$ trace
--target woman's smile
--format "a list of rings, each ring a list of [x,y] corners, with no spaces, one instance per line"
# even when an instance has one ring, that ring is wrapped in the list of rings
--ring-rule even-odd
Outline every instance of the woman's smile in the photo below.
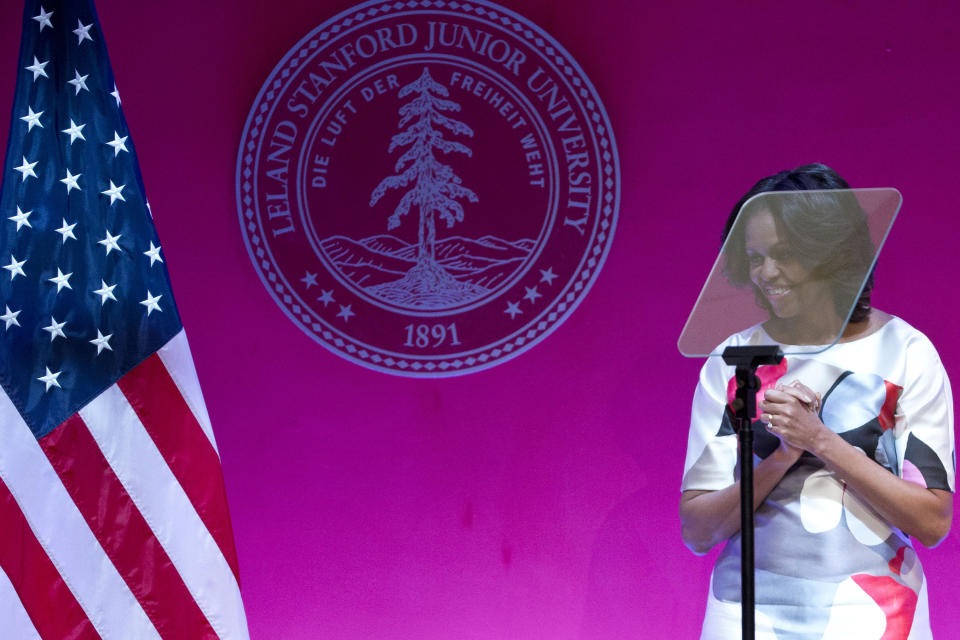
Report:
[[[761,290],[768,299],[783,297],[792,291],[792,288],[788,287],[769,285],[762,285]]]

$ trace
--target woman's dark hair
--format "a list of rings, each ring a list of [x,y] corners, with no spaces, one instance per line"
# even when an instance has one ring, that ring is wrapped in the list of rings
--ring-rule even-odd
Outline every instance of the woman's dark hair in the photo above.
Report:
[[[723,232],[726,277],[735,286],[751,285],[745,245],[745,224],[733,225],[740,214],[750,216],[760,211],[769,211],[797,259],[817,277],[830,282],[834,294],[834,305],[838,315],[845,316],[849,308],[849,301],[857,295],[864,273],[870,268],[875,252],[868,230],[865,213],[852,192],[831,190],[850,190],[849,184],[832,169],[822,164],[809,164],[761,179],[735,205],[725,225]],[[871,269],[850,318],[851,323],[866,320],[870,312],[870,296],[873,285],[873,273]],[[802,192],[775,198],[758,198],[748,203],[755,195],[783,191]],[[758,304],[770,311],[769,303],[759,291],[755,291]]]

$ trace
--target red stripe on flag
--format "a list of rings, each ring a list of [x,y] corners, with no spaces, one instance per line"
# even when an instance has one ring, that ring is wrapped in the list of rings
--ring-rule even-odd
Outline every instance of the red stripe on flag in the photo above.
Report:
[[[90,431],[78,415],[74,415],[40,440],[40,444],[74,502],[106,553],[161,636],[170,639],[217,637],[157,538],[104,457]]]
[[[96,640],[100,637],[32,531],[17,503],[4,482],[0,478],[0,565],[10,580],[35,628],[44,640]]]
[[[239,584],[238,564],[219,457],[158,355],[153,354],[120,380],[117,384],[144,426],[224,556]]]

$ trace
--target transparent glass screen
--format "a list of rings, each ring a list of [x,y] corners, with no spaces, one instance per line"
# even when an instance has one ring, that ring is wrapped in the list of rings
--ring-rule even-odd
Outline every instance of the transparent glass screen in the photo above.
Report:
[[[873,189],[778,192],[758,194],[744,204],[703,287],[679,339],[678,347],[683,355],[693,357],[720,355],[727,337],[760,324],[763,329],[754,332],[751,344],[779,344],[785,354],[814,353],[827,349],[839,340],[851,318],[863,314],[857,308],[864,286],[872,271],[877,256],[903,200],[896,188]]]

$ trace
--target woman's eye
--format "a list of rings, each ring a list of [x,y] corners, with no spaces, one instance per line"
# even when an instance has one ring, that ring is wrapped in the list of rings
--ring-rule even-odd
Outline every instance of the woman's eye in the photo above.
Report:
[[[748,256],[748,262],[751,267],[759,266],[763,263],[764,257],[758,254],[752,254]]]
[[[795,261],[797,258],[796,252],[791,249],[783,248],[771,253],[771,257],[779,263],[783,263]]]

